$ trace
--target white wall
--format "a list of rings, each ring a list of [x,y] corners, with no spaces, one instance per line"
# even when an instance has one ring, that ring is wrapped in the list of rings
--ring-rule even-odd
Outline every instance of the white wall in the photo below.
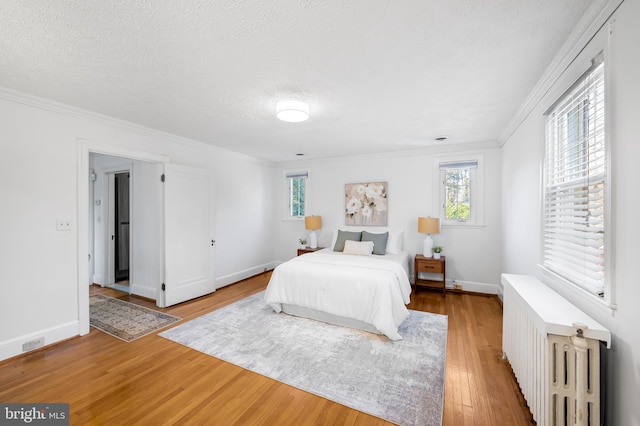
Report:
[[[88,206],[78,206],[78,172],[79,138],[95,143],[166,156],[173,163],[211,169],[217,181],[216,232],[216,283],[218,287],[257,273],[273,263],[272,224],[272,169],[263,162],[245,156],[70,108],[50,102],[6,91],[0,91],[0,123],[2,127],[2,140],[0,144],[0,194],[2,198],[0,213],[0,233],[3,241],[0,265],[3,294],[0,303],[0,360],[21,353],[22,343],[43,335],[47,344],[78,334],[78,215],[79,208],[86,210]],[[73,226],[69,232],[56,231],[56,219],[71,219]]]
[[[275,223],[277,247],[276,254],[279,261],[285,261],[295,256],[299,238],[305,236],[304,221],[283,220],[286,204],[284,178],[284,170],[308,168],[310,173],[309,179],[307,215],[322,215],[323,227],[318,233],[318,245],[330,246],[333,229],[346,229],[344,213],[344,196],[345,184],[350,183],[383,181],[388,183],[388,225],[384,230],[404,229],[404,248],[413,255],[421,253],[424,235],[417,232],[417,220],[419,216],[438,216],[434,159],[455,153],[464,157],[465,152],[441,149],[436,152],[415,152],[407,154],[350,158],[282,164],[274,172],[274,187],[277,191],[275,198],[279,206]],[[484,149],[485,185],[484,201],[485,227],[471,229],[443,227],[440,234],[433,236],[435,243],[442,246],[447,260],[447,279],[450,285],[452,279],[461,282],[466,290],[496,293],[501,271],[499,253],[501,218],[500,199],[501,153],[499,149]],[[382,232],[381,228],[369,227],[370,232]],[[352,229],[367,229],[362,227],[348,227]]]
[[[608,214],[612,215],[614,224],[614,267],[611,272],[615,287],[617,309],[613,315],[581,300],[570,299],[579,307],[610,330],[613,335],[612,348],[607,352],[609,372],[607,387],[607,425],[640,425],[640,406],[637,399],[640,394],[640,310],[638,306],[640,295],[637,264],[640,257],[640,247],[637,242],[640,231],[638,216],[640,209],[640,193],[637,186],[640,181],[640,169],[637,164],[640,153],[640,126],[638,100],[640,96],[640,80],[637,75],[640,68],[640,48],[638,50],[640,6],[639,1],[624,1],[614,16],[614,30],[607,53],[609,75],[608,107],[612,113],[611,127],[613,158],[613,181],[614,205]],[[540,225],[541,199],[540,167],[543,155],[544,125],[542,116],[543,106],[539,104],[506,143],[503,150],[503,263],[505,272],[534,275],[545,281],[536,265],[540,260],[541,229]],[[594,47],[592,41],[584,52]]]

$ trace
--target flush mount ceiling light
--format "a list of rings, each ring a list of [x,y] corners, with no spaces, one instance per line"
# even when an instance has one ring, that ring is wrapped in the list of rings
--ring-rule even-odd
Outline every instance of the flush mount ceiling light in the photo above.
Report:
[[[294,100],[282,100],[277,102],[276,109],[278,119],[288,122],[301,122],[307,120],[309,117],[309,105],[305,102]]]

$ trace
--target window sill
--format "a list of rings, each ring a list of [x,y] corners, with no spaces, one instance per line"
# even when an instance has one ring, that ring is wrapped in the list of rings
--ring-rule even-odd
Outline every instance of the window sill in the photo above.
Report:
[[[481,229],[485,227],[485,225],[483,224],[470,223],[462,222],[449,222],[445,223],[441,223],[441,227],[444,228],[452,228],[467,229],[465,228],[474,229]]]
[[[587,306],[596,310],[600,313],[613,317],[617,309],[615,303],[610,302],[579,287],[574,284],[569,282],[552,271],[542,265],[538,264],[538,268],[542,271],[543,277],[543,282],[556,292],[560,294],[572,303],[584,310],[583,306]]]

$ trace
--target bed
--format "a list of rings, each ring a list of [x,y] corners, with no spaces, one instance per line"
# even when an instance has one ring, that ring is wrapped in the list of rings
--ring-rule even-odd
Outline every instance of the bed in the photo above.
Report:
[[[410,302],[411,286],[408,278],[410,255],[404,251],[389,253],[382,255],[357,255],[348,250],[338,251],[331,247],[314,252],[301,255],[275,268],[265,292],[265,300],[275,311],[314,319],[386,335],[391,340],[402,340],[397,328],[409,315],[406,305]]]

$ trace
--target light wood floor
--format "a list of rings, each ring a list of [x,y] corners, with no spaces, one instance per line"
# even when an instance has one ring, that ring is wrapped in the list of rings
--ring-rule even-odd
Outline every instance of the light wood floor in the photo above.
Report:
[[[89,334],[0,363],[0,402],[70,402],[71,424],[84,425],[238,424],[291,425],[385,425],[389,423],[259,375],[169,341],[154,334],[126,343],[92,328]],[[534,425],[508,364],[501,359],[502,310],[498,298],[493,296],[448,293],[445,299],[437,292],[420,290],[412,295],[411,309],[449,315],[444,412],[443,425]],[[266,288],[270,274],[266,273],[221,289],[210,295],[163,310],[187,321]],[[92,285],[91,291],[153,307],[153,302]]]

